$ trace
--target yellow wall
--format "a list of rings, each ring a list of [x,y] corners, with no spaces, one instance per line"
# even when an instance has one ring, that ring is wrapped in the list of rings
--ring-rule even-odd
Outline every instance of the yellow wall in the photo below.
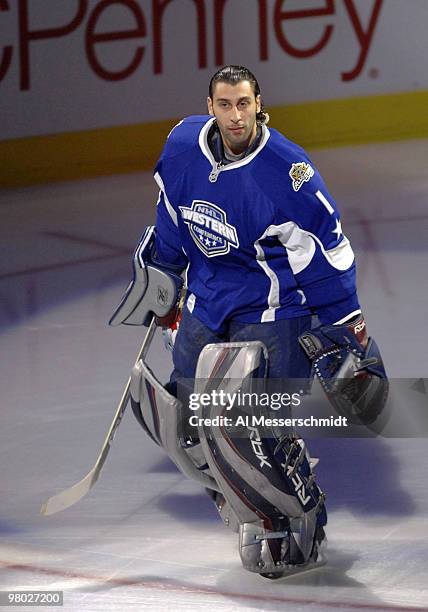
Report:
[[[0,185],[4,187],[73,179],[101,175],[151,170],[156,162],[168,132],[180,119],[175,118],[168,121],[10,140],[0,141]],[[322,101],[269,108],[270,124],[307,149],[368,143],[373,142],[428,137],[428,91]]]

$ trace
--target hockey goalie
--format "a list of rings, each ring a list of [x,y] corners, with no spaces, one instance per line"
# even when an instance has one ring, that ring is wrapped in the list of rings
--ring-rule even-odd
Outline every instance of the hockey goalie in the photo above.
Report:
[[[246,417],[259,417],[266,407],[254,405],[237,407],[216,399],[246,394],[256,399],[272,381],[285,381],[279,390],[290,396],[308,393],[313,375],[317,376],[331,405],[353,422],[369,425],[375,423],[385,404],[388,384],[378,346],[368,334],[357,294],[355,257],[348,238],[344,235],[339,210],[321,175],[305,151],[269,125],[257,78],[244,66],[229,65],[219,69],[209,83],[207,102],[208,114],[186,117],[170,132],[153,174],[159,189],[156,211],[156,225],[146,229],[133,257],[134,276],[110,323],[150,326],[96,465],[80,483],[48,500],[41,512],[51,514],[75,503],[95,483],[130,395],[133,410],[144,431],[168,454],[182,472],[206,489],[225,523],[239,534],[239,553],[245,569],[273,579],[321,563],[327,519],[324,496],[315,479],[314,464],[298,431],[278,424],[260,427]],[[173,360],[173,371],[165,388],[148,366],[145,357],[156,322],[165,329]],[[198,397],[201,401],[197,420],[191,406]],[[188,291],[184,297],[183,276]]]
[[[368,338],[356,288],[356,268],[353,250],[343,231],[338,208],[317,168],[304,150],[268,125],[269,117],[264,110],[259,83],[249,68],[233,65],[221,67],[208,83],[207,114],[186,117],[170,132],[153,174],[159,189],[155,227],[148,227],[134,255],[134,278],[111,322],[144,325],[154,316],[170,332],[174,370],[165,389],[142,358],[132,372],[131,393],[133,411],[149,436],[167,452],[179,468],[207,489],[226,524],[239,533],[239,551],[244,568],[272,579],[320,561],[327,519],[324,496],[316,482],[310,455],[297,431],[277,427],[261,430],[243,420],[227,420],[228,407],[213,398],[260,391],[261,380],[307,381],[300,386],[286,383],[284,393],[307,392],[313,371],[319,379],[328,398],[338,411],[361,423],[374,422],[384,406],[387,390],[386,373],[375,341]],[[182,425],[190,420],[190,397],[204,397],[201,419],[190,431]],[[186,279],[187,293],[182,306],[178,305],[182,274]]]
[[[133,256],[134,277],[111,320],[110,324],[147,325],[153,318],[163,329],[166,347],[173,349],[174,369],[169,383],[163,386],[143,358],[138,361],[132,371],[130,388],[132,411],[148,436],[166,452],[182,473],[199,483],[213,500],[224,523],[238,533],[240,558],[245,569],[273,579],[307,570],[324,563],[326,539],[324,530],[327,520],[324,495],[315,480],[314,466],[304,442],[296,431],[285,428],[257,428],[247,419],[238,420],[238,414],[257,415],[252,405],[239,412],[230,410],[228,400],[209,402],[208,398],[260,393],[272,374],[270,354],[271,338],[255,339],[253,326],[222,332],[205,334],[201,324],[196,332],[192,326],[193,343],[186,331],[186,305],[180,268],[163,264],[157,259],[156,230],[152,225],[145,232]],[[295,371],[301,387],[307,385],[314,370],[333,405],[349,416],[356,413],[363,422],[371,422],[382,409],[386,398],[387,382],[380,354],[374,341],[366,338],[364,349],[361,343],[361,316],[352,323],[336,326],[323,326],[301,332],[297,349],[301,363]],[[204,346],[196,358],[195,370],[179,371],[177,353],[188,351],[182,358],[187,364],[196,341]],[[206,398],[193,428],[188,426],[192,419],[191,401],[202,397]],[[307,379],[300,378],[304,363]],[[296,389],[297,380],[288,381]]]

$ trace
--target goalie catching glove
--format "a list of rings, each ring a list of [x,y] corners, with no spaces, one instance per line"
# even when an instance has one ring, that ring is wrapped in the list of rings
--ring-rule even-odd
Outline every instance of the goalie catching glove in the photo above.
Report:
[[[351,423],[369,425],[374,423],[383,410],[387,399],[389,386],[382,358],[375,340],[367,337],[363,315],[355,319],[343,325],[321,325],[303,334],[299,339],[299,343],[312,362],[315,374],[318,378],[330,402],[340,415],[346,416]]]

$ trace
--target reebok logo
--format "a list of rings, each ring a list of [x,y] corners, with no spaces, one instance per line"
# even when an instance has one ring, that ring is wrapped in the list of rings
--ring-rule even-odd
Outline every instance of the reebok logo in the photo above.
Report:
[[[250,439],[253,450],[260,462],[260,466],[262,469],[265,464],[270,468],[273,466],[267,461],[267,457],[264,452],[261,439],[257,428],[249,426],[248,428],[250,432]]]

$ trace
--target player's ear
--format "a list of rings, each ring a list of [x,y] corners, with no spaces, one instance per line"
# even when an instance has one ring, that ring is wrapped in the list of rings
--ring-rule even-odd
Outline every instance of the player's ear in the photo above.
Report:
[[[214,116],[213,106],[213,102],[210,96],[207,97],[207,101],[208,113],[212,116]]]
[[[256,111],[258,114],[261,110],[261,98],[260,94],[256,96]]]

